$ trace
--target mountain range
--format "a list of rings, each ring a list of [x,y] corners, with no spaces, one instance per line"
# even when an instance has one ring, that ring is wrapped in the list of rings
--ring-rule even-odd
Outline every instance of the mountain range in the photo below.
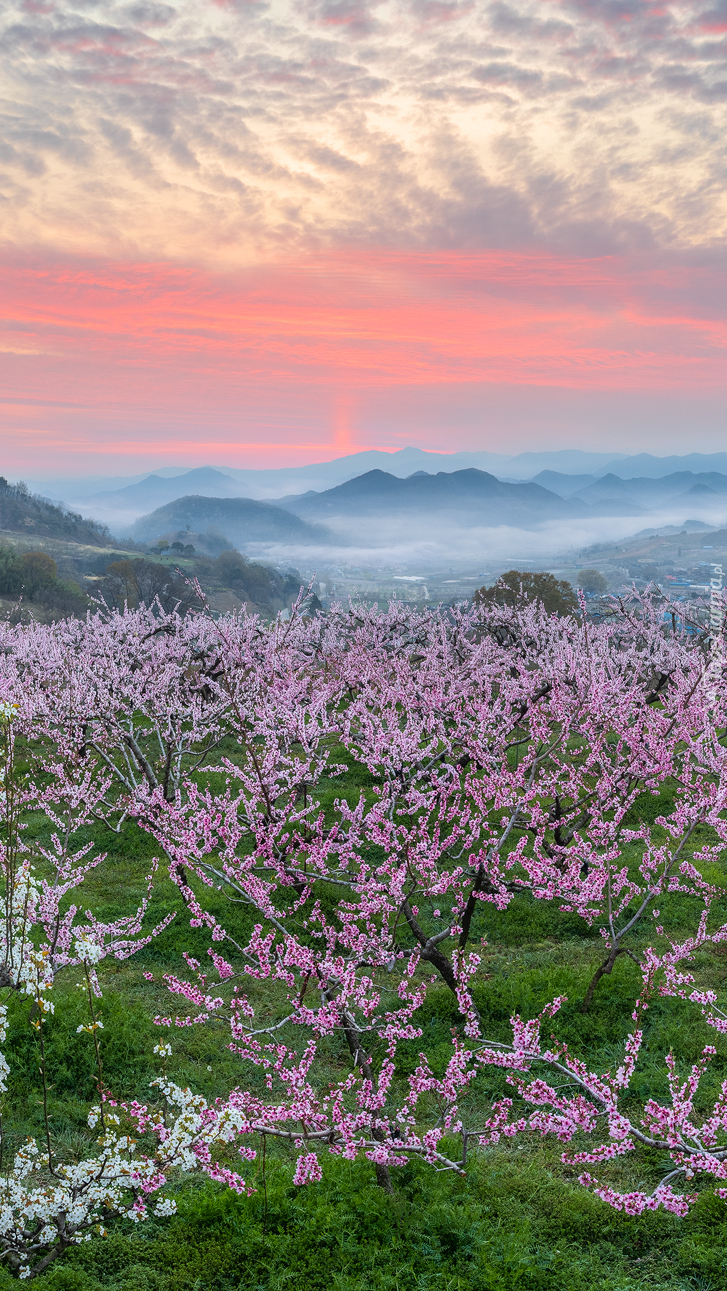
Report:
[[[348,530],[356,522],[375,519],[380,526],[423,523],[470,529],[503,525],[528,530],[549,521],[588,519],[598,517],[647,517],[663,509],[687,509],[684,519],[692,512],[717,507],[727,510],[727,476],[714,472],[698,474],[682,471],[660,479],[647,478],[623,480],[611,473],[599,479],[584,474],[573,477],[550,471],[542,472],[530,483],[509,483],[474,468],[431,476],[421,471],[403,480],[381,471],[372,471],[324,492],[279,499],[277,504],[308,521],[328,524],[336,531]]]
[[[657,478],[642,477],[624,479],[612,472],[598,478],[586,475],[570,476],[552,471],[544,471],[535,477],[535,482],[565,498],[581,500],[593,507],[608,505],[637,507],[640,514],[647,514],[655,508],[679,504],[700,506],[727,500],[727,475],[715,471],[695,473],[688,471],[681,471]],[[617,510],[611,514],[637,514],[636,511]]]
[[[136,494],[135,487],[150,478],[154,481],[177,481],[175,496],[206,491],[205,487],[195,489],[195,479],[203,484],[216,473],[237,484],[236,495],[265,500],[313,489],[321,491],[376,469],[404,478],[421,469],[434,472],[475,468],[515,480],[528,480],[539,470],[548,468],[596,473],[620,460],[620,455],[570,450],[512,455],[484,451],[440,453],[408,447],[397,451],[366,450],[323,462],[296,467],[253,469],[200,467],[193,471],[181,468],[163,468],[135,477],[35,480],[30,483],[41,492],[56,499],[82,501],[96,510],[109,507],[124,510],[130,505],[138,510],[147,498],[146,493]],[[172,498],[160,495],[159,505]]]
[[[369,450],[306,466],[259,470],[204,466],[190,470],[166,467],[137,477],[31,480],[32,487],[48,498],[61,501],[117,530],[132,524],[138,517],[183,496],[246,497],[267,502],[309,491],[323,492],[375,470],[404,479],[421,469],[433,475],[474,469],[493,475],[505,482],[535,482],[564,497],[608,475],[623,480],[646,478],[655,480],[682,472],[700,476],[711,473],[727,474],[727,453],[703,454],[659,458],[646,453],[634,456],[573,450],[522,453],[515,456],[485,452],[434,453],[410,447],[390,453],[380,450]]]
[[[403,540],[452,542],[454,534],[503,527],[531,532],[550,522],[580,522],[603,518],[659,518],[660,522],[693,520],[695,511],[727,510],[727,476],[714,472],[696,474],[682,471],[660,479],[647,478],[624,480],[611,473],[599,479],[583,474],[573,477],[548,470],[531,482],[511,483],[472,467],[455,472],[417,472],[404,479],[377,469],[323,491],[284,496],[268,503],[250,499],[188,496],[169,502],[133,523],[128,533],[137,542],[151,543],[190,530],[201,534],[209,528],[243,550],[258,542],[300,546],[356,544],[374,546]]]
[[[111,506],[120,510],[137,510],[150,511],[173,501],[181,496],[191,495],[222,498],[242,497],[242,489],[229,475],[210,467],[202,467],[190,471],[181,476],[170,478],[152,474],[139,481],[116,490],[107,490],[95,494],[93,500],[102,505]]]
[[[336,530],[346,529],[352,522],[373,520],[411,527],[419,519],[428,525],[434,522],[469,528],[509,525],[520,528],[529,528],[546,520],[567,519],[588,515],[587,504],[564,499],[535,483],[507,483],[486,472],[471,468],[451,473],[440,472],[433,476],[420,471],[404,480],[377,469],[321,493],[309,493],[300,497],[279,499],[278,505],[305,520],[332,524]]]

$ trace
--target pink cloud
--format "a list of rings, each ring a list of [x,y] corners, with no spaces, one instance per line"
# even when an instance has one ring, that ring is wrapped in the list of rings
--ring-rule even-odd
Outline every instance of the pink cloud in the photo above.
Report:
[[[277,461],[282,453],[301,461],[383,438],[371,429],[367,407],[400,407],[403,394],[416,403],[425,392],[450,392],[450,422],[477,396],[483,407],[509,388],[553,389],[564,397],[645,394],[693,401],[723,389],[726,373],[725,279],[710,265],[564,257],[540,253],[407,253],[384,251],[297,259],[224,275],[170,265],[5,258],[5,320],[0,336],[5,423],[22,448],[136,457],[147,450],[167,461],[187,450],[215,460]]]

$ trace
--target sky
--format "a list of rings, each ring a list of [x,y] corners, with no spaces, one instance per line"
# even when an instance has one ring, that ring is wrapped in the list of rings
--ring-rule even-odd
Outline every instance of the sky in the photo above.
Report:
[[[727,0],[511,0],[187,0],[183,3],[5,0],[0,7],[0,472],[11,477],[133,472],[168,465],[281,466],[328,459],[361,448],[487,449],[498,452],[571,447],[630,452],[716,451],[727,446]]]

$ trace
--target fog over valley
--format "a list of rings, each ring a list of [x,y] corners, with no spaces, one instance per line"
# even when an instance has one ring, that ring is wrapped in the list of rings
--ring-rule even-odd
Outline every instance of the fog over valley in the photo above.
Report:
[[[404,566],[424,575],[439,563],[489,563],[566,560],[593,543],[617,542],[645,528],[679,527],[688,521],[718,527],[727,516],[727,454],[693,455],[686,459],[617,458],[577,451],[521,455],[500,465],[501,476],[466,463],[467,459],[495,457],[491,454],[426,454],[416,449],[394,454],[360,453],[315,467],[261,473],[266,493],[279,476],[281,486],[315,481],[319,486],[262,500],[243,493],[255,481],[235,479],[233,473],[207,467],[166,477],[155,474],[116,490],[108,488],[77,504],[81,512],[107,523],[114,534],[148,545],[182,532],[217,533],[234,546],[259,559],[293,562],[308,568],[313,564]],[[372,459],[384,458],[395,470],[372,469],[351,475]],[[518,471],[541,466],[528,480],[516,479]],[[422,458],[427,466],[404,476],[406,468]],[[349,475],[341,482],[325,488],[329,476]],[[633,469],[651,472],[634,476]]]
[[[611,591],[648,577],[690,584],[701,578],[700,564],[717,559],[711,535],[727,524],[727,453],[666,457],[613,455],[574,450],[520,454],[511,458],[491,453],[431,453],[411,447],[391,454],[372,450],[305,467],[250,471],[227,468],[163,469],[142,477],[30,482],[41,497],[56,498],[89,523],[107,527],[112,542],[147,559],[216,561],[232,550],[293,580],[314,580],[322,599],[359,594],[371,598],[447,600],[464,596],[509,568],[548,570],[575,581],[583,565],[599,567]],[[25,517],[23,532],[29,537],[35,521]]]

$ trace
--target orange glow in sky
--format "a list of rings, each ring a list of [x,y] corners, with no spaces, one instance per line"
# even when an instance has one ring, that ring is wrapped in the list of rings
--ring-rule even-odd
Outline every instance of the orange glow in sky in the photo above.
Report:
[[[148,450],[161,461],[182,453],[199,460],[240,462],[335,455],[378,443],[365,410],[391,392],[453,389],[511,386],[554,387],[597,395],[597,391],[718,394],[725,382],[725,322],[706,304],[699,310],[685,298],[684,274],[658,266],[640,268],[622,258],[578,259],[529,254],[337,254],[226,274],[159,264],[12,263],[4,264],[6,322],[0,343],[7,392],[4,412],[17,444],[75,455],[84,452],[134,458]]]

